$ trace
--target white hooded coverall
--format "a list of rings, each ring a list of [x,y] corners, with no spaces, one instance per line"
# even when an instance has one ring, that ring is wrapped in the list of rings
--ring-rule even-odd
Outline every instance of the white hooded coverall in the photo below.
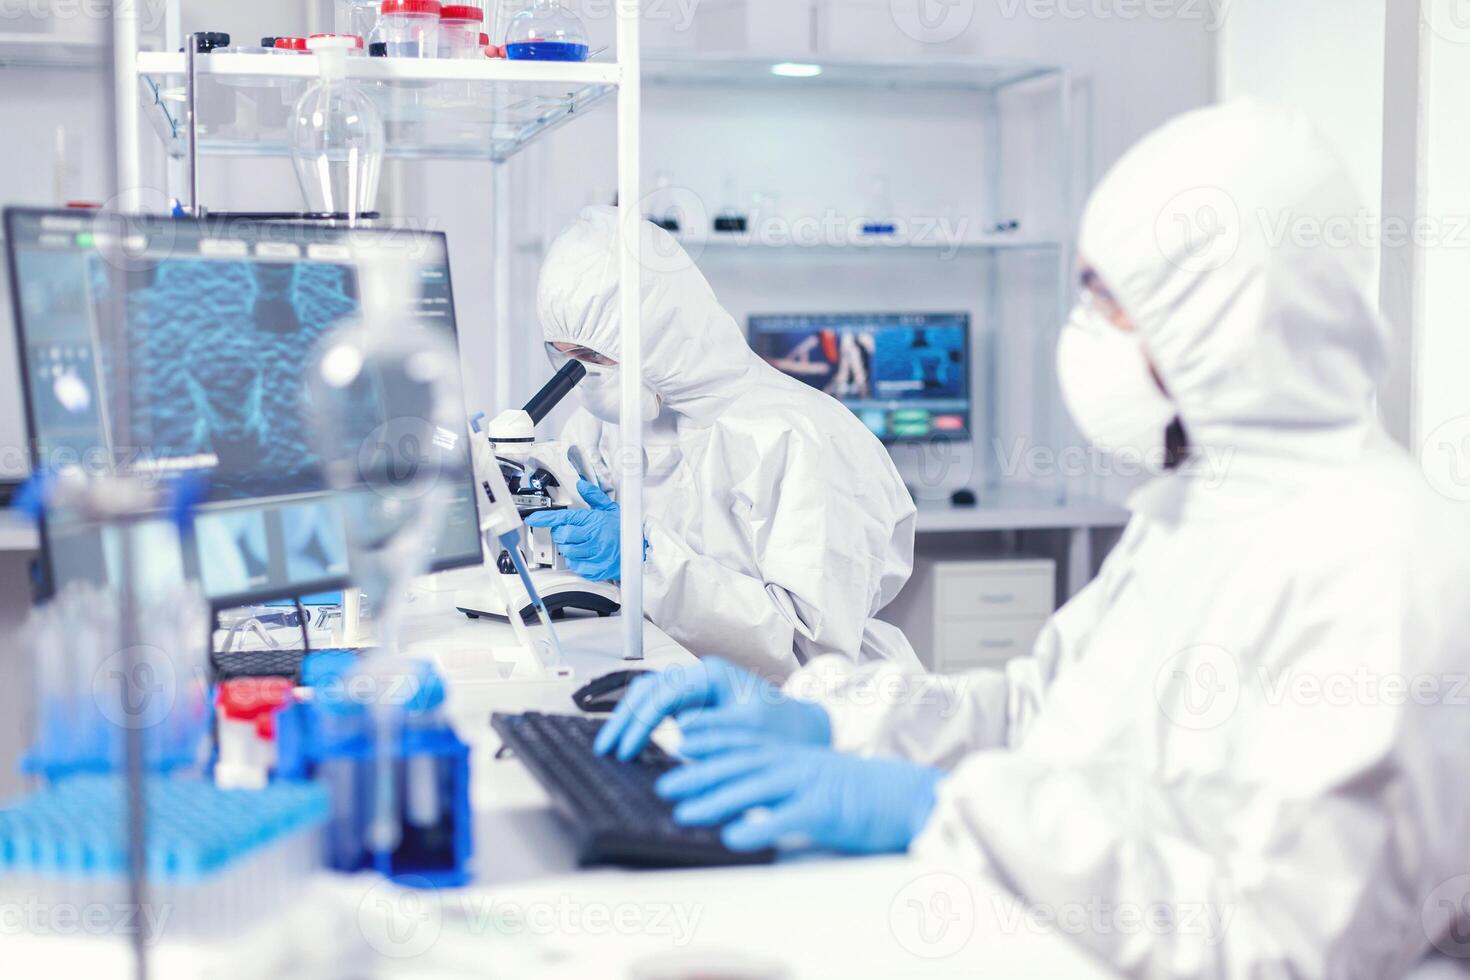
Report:
[[[916,509],[884,446],[840,402],[771,368],[751,350],[735,320],[720,306],[706,280],[670,234],[642,221],[643,382],[662,399],[659,427],[673,432],[650,440],[645,496],[644,598],[647,617],[696,655],[717,655],[777,681],[820,654],[837,654],[852,661],[881,660],[918,664],[901,630],[873,618],[906,583],[912,568]],[[545,341],[579,344],[620,362],[619,277],[615,209],[590,207],[553,243],[541,272],[538,304]],[[582,447],[593,478],[615,490],[619,484],[617,428],[579,409],[562,438]]]
[[[1405,453],[1385,437],[1374,412],[1387,332],[1370,299],[1371,257],[1364,241],[1318,239],[1292,229],[1338,229],[1364,211],[1336,155],[1301,117],[1247,101],[1187,114],[1140,143],[1100,184],[1084,215],[1080,250],[1134,321],[1194,448],[1225,460],[1224,474],[1198,466],[1155,477],[1129,501],[1133,519],[1096,580],[1054,616],[1031,657],[963,676],[896,679],[901,668],[816,662],[787,682],[790,690],[822,693],[838,748],[937,764],[951,770],[914,852],[946,859],[962,873],[992,875],[1119,971],[1145,977],[1400,977],[1432,947],[1463,936],[1470,848],[1470,538],[1465,513],[1435,494]]]

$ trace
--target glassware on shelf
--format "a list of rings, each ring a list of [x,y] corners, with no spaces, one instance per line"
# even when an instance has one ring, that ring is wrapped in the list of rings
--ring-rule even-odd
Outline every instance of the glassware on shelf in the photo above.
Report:
[[[749,225],[748,215],[737,203],[733,177],[727,176],[724,181],[723,202],[713,219],[713,231],[720,233],[742,234],[748,231]]]
[[[374,209],[385,143],[383,124],[377,108],[366,92],[346,79],[346,59],[353,39],[334,37],[313,38],[311,50],[316,54],[321,76],[297,101],[289,122],[289,138],[296,172],[309,212],[342,216],[351,226]]]
[[[504,42],[506,57],[512,60],[538,60],[568,62],[586,61],[590,53],[585,28],[577,15],[554,0],[533,0],[530,6],[516,13],[509,21]]]
[[[438,0],[382,0],[379,19],[372,32],[371,40],[383,43],[386,57],[435,58],[439,56],[439,39],[441,4]]]
[[[336,32],[340,34],[355,35],[367,39],[375,27],[379,18],[379,0],[335,0],[335,16]]]
[[[444,5],[441,9],[439,37],[439,57],[457,59],[484,58],[484,46],[479,43],[484,20],[484,12],[479,6],[467,4]]]
[[[675,203],[672,187],[672,179],[667,171],[657,173],[654,190],[647,197],[647,220],[668,232],[676,234],[680,231],[679,213]]]
[[[861,231],[864,236],[892,236],[896,234],[897,228],[893,213],[893,207],[889,179],[885,176],[881,175],[874,178],[868,208],[862,220]]]

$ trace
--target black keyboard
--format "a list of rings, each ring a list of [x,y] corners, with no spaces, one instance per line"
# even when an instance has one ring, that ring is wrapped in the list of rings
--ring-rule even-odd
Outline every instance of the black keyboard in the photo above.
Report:
[[[294,681],[299,680],[303,661],[307,653],[299,649],[236,651],[225,653],[214,652],[212,659],[217,681],[222,681],[240,678],[259,677],[283,677]]]
[[[775,857],[775,851],[738,852],[728,849],[721,840],[719,827],[684,828],[673,821],[671,804],[657,797],[653,787],[658,777],[681,763],[651,743],[637,759],[627,763],[593,754],[592,743],[603,721],[578,716],[532,713],[494,715],[491,724],[506,746],[517,755],[552,797],[555,805],[570,824],[579,844],[579,863],[584,866],[606,864],[636,867],[683,867],[770,863]]]

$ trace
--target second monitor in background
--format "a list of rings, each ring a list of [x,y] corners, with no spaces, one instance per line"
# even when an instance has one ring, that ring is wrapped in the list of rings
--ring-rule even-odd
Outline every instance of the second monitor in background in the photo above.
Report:
[[[840,399],[879,438],[889,442],[932,439],[969,440],[971,420],[969,372],[969,315],[964,313],[889,313],[881,314],[803,314],[751,316],[749,323],[750,340],[755,352],[778,370]]]

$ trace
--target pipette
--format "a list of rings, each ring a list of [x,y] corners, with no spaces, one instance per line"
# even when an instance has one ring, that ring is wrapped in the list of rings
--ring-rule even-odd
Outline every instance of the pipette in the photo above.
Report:
[[[531,602],[547,632],[552,648],[553,657],[552,668],[560,667],[563,663],[562,651],[548,611],[544,602],[535,587],[523,553],[520,547],[520,533],[518,529],[501,535],[500,541],[509,555]],[[520,619],[519,615],[511,614],[511,619]],[[511,610],[511,605],[507,602],[506,610]]]

